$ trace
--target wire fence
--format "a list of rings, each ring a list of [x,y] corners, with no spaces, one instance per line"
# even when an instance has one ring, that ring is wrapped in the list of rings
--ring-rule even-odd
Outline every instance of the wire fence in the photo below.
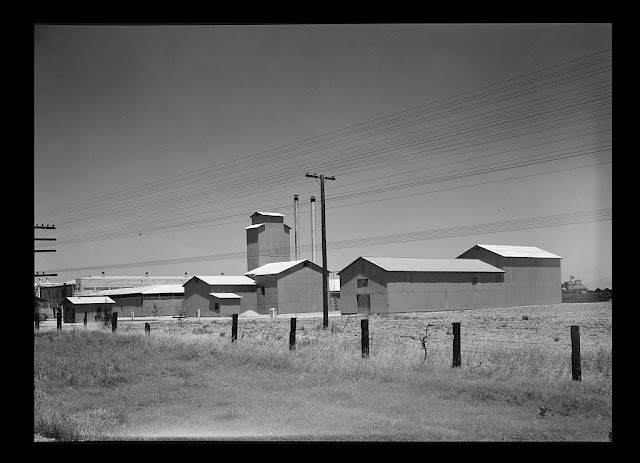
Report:
[[[457,335],[452,323],[429,324],[413,319],[394,319],[356,316],[334,321],[325,329],[317,318],[282,317],[253,319],[235,316],[229,318],[157,320],[144,323],[144,332],[148,335],[154,332],[201,335],[208,336],[223,342],[237,342],[256,344],[267,343],[301,349],[327,349],[339,346],[347,352],[362,351],[362,357],[383,356],[401,358],[411,357],[435,365],[487,371],[541,373],[581,380],[583,375],[611,378],[612,359],[612,332],[609,320],[604,320],[605,326],[518,326],[501,322],[488,326],[486,321],[458,325]],[[116,314],[109,328],[103,323],[90,324],[105,329],[110,328],[115,333],[118,327],[123,332],[143,332],[140,323],[123,317],[119,327]],[[456,343],[460,347],[456,355]],[[362,320],[367,320],[365,329]],[[604,323],[599,320],[591,323]]]

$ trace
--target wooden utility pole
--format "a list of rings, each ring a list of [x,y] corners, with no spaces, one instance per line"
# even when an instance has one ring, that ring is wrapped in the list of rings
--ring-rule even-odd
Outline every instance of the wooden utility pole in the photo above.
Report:
[[[55,226],[47,224],[46,226],[42,224],[38,225],[34,225],[34,229],[54,229],[55,231]],[[46,274],[43,272],[39,272],[41,273],[36,272],[33,277],[50,276],[57,276],[57,274]],[[34,236],[34,241],[55,241],[55,238],[35,238]],[[45,252],[56,252],[56,250],[50,250],[48,249],[44,250],[38,249],[34,249],[34,253]]]
[[[335,177],[329,176],[306,173],[306,177],[320,179],[321,193],[321,212],[322,244],[323,272],[323,329],[328,329],[328,281],[327,257],[326,244],[326,225],[325,202],[325,194],[324,185],[326,180],[335,180]]]

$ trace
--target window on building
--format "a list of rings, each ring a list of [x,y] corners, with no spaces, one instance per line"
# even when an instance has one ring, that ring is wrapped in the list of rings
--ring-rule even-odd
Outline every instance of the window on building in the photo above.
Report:
[[[359,288],[368,287],[368,279],[364,278],[366,279],[357,279],[357,287]]]
[[[476,277],[471,277],[471,281],[472,285],[477,285],[477,282],[478,278]]]
[[[265,288],[263,287],[261,287],[261,294],[264,295],[265,295]]]
[[[214,311],[218,311],[219,313],[220,307],[219,303],[215,302],[217,303],[214,303]]]

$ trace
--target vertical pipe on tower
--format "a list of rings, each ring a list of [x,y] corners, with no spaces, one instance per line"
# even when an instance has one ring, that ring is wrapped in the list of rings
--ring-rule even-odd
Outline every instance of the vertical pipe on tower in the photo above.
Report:
[[[298,195],[294,195],[294,244],[295,260],[299,260],[300,258],[299,232],[299,208]]]
[[[316,217],[315,210],[315,196],[311,196],[310,200],[311,204],[311,237],[312,259],[311,257],[312,262],[317,263],[316,258],[316,236],[315,215]]]

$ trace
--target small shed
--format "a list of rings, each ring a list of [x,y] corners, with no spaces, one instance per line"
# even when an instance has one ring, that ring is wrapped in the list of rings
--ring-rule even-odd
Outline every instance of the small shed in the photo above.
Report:
[[[268,314],[271,308],[275,308],[278,313],[310,313],[323,311],[323,268],[307,259],[290,261],[269,263],[245,273],[254,280],[257,286],[257,313],[262,314]]]
[[[83,322],[86,313],[87,321],[97,321],[102,319],[103,317],[112,312],[112,308],[115,303],[110,297],[104,296],[88,296],[84,297],[66,297],[66,309],[68,312],[68,316],[64,319],[73,322]]]
[[[185,303],[185,314],[190,317],[196,317],[199,311],[201,317],[214,316],[223,316],[225,312],[238,310],[230,313],[241,313],[248,310],[256,311],[256,281],[244,275],[239,276],[227,275],[208,276],[196,275],[183,284]],[[216,294],[232,294],[236,297],[225,298],[213,296]],[[215,310],[218,303],[219,310]]]
[[[218,313],[221,316],[230,316],[234,314],[239,314],[241,309],[241,304],[242,296],[238,295],[234,293],[209,293],[212,298],[214,305],[214,311]]]
[[[340,306],[342,314],[366,313],[422,312],[475,308],[498,307],[504,306],[504,271],[479,260],[376,257],[360,257],[339,272],[340,278]]]

